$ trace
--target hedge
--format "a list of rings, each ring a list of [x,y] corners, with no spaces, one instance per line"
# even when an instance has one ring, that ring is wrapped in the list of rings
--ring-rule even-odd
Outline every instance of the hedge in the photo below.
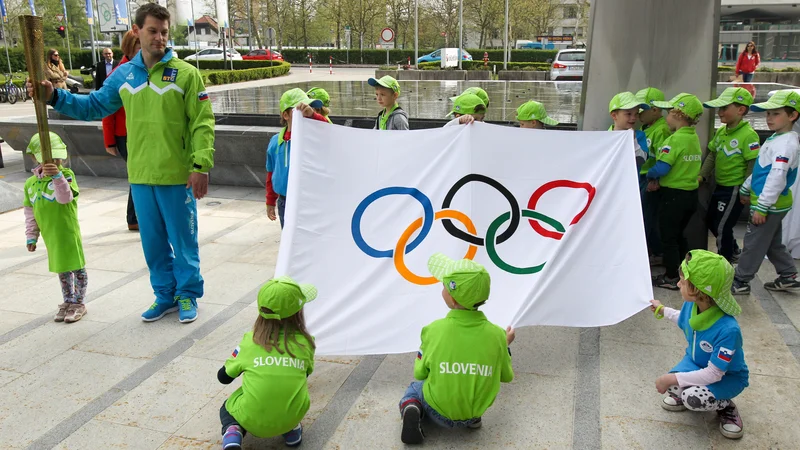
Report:
[[[216,85],[271,78],[288,74],[291,65],[285,62],[276,66],[251,69],[233,70],[214,72],[204,75],[204,81],[206,85]]]
[[[281,61],[257,60],[244,60],[240,61],[233,61],[233,70],[245,69],[262,68],[279,66],[283,63]],[[226,70],[230,68],[231,62],[229,61],[200,61],[199,63],[200,69],[215,69]],[[195,65],[195,61],[185,61],[188,63]]]

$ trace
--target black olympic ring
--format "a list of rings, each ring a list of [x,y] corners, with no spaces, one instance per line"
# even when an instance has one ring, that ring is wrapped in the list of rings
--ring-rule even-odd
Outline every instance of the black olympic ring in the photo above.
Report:
[[[497,243],[502,243],[508,240],[516,231],[519,225],[521,218],[521,212],[519,204],[511,192],[504,186],[497,181],[484,175],[478,174],[468,174],[455,183],[448,192],[443,201],[441,209],[449,209],[452,201],[456,193],[466,184],[473,181],[484,183],[496,189],[506,198],[511,208],[511,219],[508,228],[497,237]],[[484,239],[461,230],[454,225],[450,219],[443,219],[442,223],[446,231],[454,237],[463,241],[479,246],[484,246]]]

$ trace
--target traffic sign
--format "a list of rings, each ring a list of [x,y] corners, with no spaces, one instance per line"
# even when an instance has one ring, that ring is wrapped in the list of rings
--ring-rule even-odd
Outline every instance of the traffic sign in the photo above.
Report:
[[[381,39],[384,43],[391,42],[394,40],[395,33],[394,32],[391,28],[387,27],[383,29],[382,29],[380,34],[381,38]]]
[[[56,14],[56,19],[58,22],[62,22],[64,19],[64,15],[62,14]]]

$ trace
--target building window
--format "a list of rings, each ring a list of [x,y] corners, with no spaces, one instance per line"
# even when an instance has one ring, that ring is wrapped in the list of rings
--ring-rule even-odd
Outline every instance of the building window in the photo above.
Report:
[[[549,27],[547,30],[547,35],[552,36],[554,35],[554,29],[553,27]]]
[[[581,37],[584,35],[584,31],[583,27],[578,27],[576,31],[576,36]]]
[[[573,19],[577,18],[578,11],[577,6],[573,5],[565,5],[563,8],[563,18],[566,19]]]
[[[574,36],[575,34],[575,27],[563,27],[562,30],[562,35],[565,36]]]

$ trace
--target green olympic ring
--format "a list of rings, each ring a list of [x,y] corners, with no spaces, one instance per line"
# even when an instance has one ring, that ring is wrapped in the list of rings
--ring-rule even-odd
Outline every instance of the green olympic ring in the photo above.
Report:
[[[502,214],[489,225],[485,241],[485,247],[490,260],[499,268],[509,273],[521,275],[532,274],[539,272],[544,268],[546,262],[536,266],[526,267],[518,267],[510,265],[500,258],[496,250],[496,243],[495,238],[499,228],[512,217],[510,211]],[[550,217],[533,210],[523,209],[522,216],[532,219],[536,219],[545,222],[559,232],[564,233],[566,228],[558,221]]]

